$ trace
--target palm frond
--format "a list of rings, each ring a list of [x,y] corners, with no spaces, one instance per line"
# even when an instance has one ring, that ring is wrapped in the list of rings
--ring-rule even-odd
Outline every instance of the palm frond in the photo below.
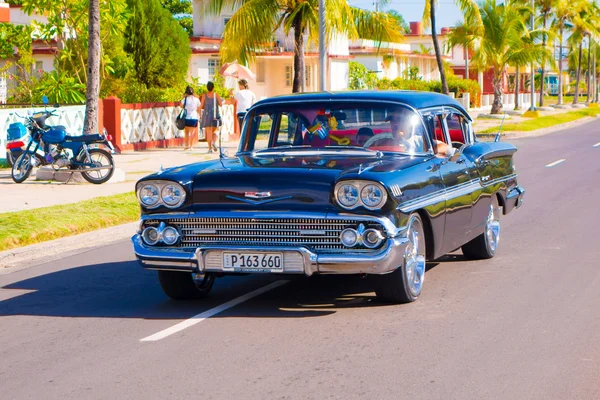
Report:
[[[353,19],[357,34],[360,38],[373,40],[377,42],[388,42],[399,43],[404,41],[404,37],[400,26],[397,21],[389,16],[388,14],[380,12],[372,12],[352,7]]]
[[[272,36],[275,28],[279,22],[281,11],[280,6],[278,1],[268,0],[249,0],[234,14],[225,27],[224,38],[221,47],[221,58],[223,62],[231,61],[237,58],[240,62],[245,64],[254,59],[256,53],[265,47],[266,43],[270,42]]]

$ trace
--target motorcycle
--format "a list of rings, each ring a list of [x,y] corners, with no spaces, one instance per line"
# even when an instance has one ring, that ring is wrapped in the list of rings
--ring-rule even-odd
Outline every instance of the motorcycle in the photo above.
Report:
[[[53,111],[44,110],[35,113],[25,118],[26,124],[30,134],[31,138],[23,152],[14,162],[11,173],[14,182],[21,183],[28,178],[33,168],[44,164],[51,165],[55,171],[62,170],[81,173],[84,179],[89,182],[95,184],[105,183],[111,178],[114,172],[114,160],[112,156],[114,149],[106,133],[77,136],[68,136],[64,127],[60,126],[50,127],[45,123],[48,118],[57,114]],[[43,150],[43,157],[38,153],[39,149]]]

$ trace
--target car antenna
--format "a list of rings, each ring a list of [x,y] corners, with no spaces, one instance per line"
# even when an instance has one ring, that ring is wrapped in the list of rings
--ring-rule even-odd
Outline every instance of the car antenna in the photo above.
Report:
[[[501,133],[503,125],[506,116],[506,112],[505,110],[502,120],[501,125],[500,125],[498,133],[496,135],[494,142],[498,142],[500,138]]]

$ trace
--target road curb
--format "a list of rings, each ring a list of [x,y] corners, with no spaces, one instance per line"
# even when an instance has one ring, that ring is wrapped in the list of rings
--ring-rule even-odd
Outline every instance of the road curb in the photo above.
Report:
[[[19,270],[53,261],[117,242],[128,239],[135,234],[139,223],[138,221],[130,223],[124,224],[58,239],[17,248],[0,252],[0,275],[7,274]]]

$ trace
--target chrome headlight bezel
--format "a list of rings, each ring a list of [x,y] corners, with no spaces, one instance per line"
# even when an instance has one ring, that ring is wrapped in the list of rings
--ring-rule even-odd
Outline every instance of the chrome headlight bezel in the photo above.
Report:
[[[334,189],[334,196],[338,205],[347,210],[352,210],[359,207],[363,207],[369,210],[379,210],[387,203],[388,195],[386,188],[381,184],[374,181],[352,180],[347,180],[345,181],[341,181],[337,183]],[[353,206],[345,206],[340,200],[338,193],[341,188],[346,185],[354,186],[358,193],[358,200]],[[381,191],[381,200],[376,206],[370,206],[364,203],[362,192],[364,188],[373,185]]]
[[[139,202],[142,206],[148,209],[154,209],[163,206],[171,209],[175,209],[181,206],[185,201],[187,195],[183,186],[175,182],[171,181],[152,180],[150,181],[145,181],[138,183],[136,190],[136,194]],[[141,193],[142,189],[149,186],[155,187],[158,191],[159,199],[155,204],[147,204],[142,201]],[[168,187],[172,187],[179,191],[181,195],[177,202],[167,202],[165,199],[164,189]]]

